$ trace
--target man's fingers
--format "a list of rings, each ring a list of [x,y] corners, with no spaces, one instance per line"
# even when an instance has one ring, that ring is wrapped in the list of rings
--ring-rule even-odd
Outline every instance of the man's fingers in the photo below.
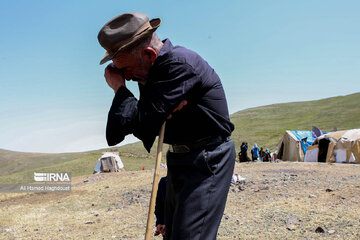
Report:
[[[165,236],[165,232],[166,228],[164,224],[163,227],[161,229],[161,234]]]
[[[116,68],[113,64],[109,64],[105,69],[104,74],[104,76],[108,85],[115,91],[115,94],[119,88],[119,87],[123,86],[127,86],[125,84],[125,80],[124,76],[123,71]]]
[[[175,112],[180,111],[183,107],[187,105],[187,101],[185,100],[181,101],[180,104],[172,111]],[[172,118],[172,114],[170,114],[167,118],[167,120],[171,119]]]
[[[179,105],[175,108],[173,112],[179,111],[180,110],[185,106],[187,105],[187,101],[186,100],[182,100],[184,101],[181,101]]]

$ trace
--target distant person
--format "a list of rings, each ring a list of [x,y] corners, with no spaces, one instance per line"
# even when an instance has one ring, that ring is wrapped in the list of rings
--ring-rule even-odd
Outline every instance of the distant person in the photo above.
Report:
[[[159,236],[157,235],[162,234],[164,239],[165,239],[165,209],[166,191],[167,177],[165,176],[160,179],[157,192],[155,209],[156,223],[156,229],[154,235],[155,236]]]
[[[271,154],[269,150],[270,149],[266,149],[264,157],[264,162],[270,162],[271,160]]]
[[[241,162],[242,156],[241,151],[242,145],[245,143],[243,142],[240,147],[240,150],[238,154],[238,158],[239,162]]]
[[[249,149],[248,144],[249,143],[245,142],[246,149],[245,154],[246,152],[246,158],[249,163],[250,161],[250,159],[247,154],[247,150]]]
[[[259,155],[260,157],[260,161],[263,162],[264,160],[265,154],[265,152],[262,146],[260,149]]]
[[[241,150],[239,154],[240,158],[239,159],[240,162],[246,162],[250,161],[249,156],[248,158],[247,153],[248,147],[246,142],[243,142],[240,148]]]
[[[242,150],[245,144],[243,141],[240,147],[240,150],[238,154],[239,162],[240,162],[244,161],[242,160],[243,158],[243,153],[242,155],[243,150]]]
[[[252,161],[257,161],[259,158],[259,149],[256,143],[255,143],[252,149],[251,150],[252,157]]]

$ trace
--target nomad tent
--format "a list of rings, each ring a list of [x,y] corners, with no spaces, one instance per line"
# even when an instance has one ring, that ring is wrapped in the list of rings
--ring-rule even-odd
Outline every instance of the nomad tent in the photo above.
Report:
[[[350,130],[338,131],[325,134],[317,138],[311,147],[310,145],[306,153],[304,161],[307,162],[328,162],[332,163],[336,162],[341,163],[360,163],[360,129],[354,129]]]
[[[304,161],[304,157],[306,153],[308,147],[313,143],[316,138],[314,138],[313,131],[291,131],[287,130],[277,145],[277,149],[274,155],[275,159],[280,159],[284,161],[297,161],[301,162]]]
[[[97,163],[94,169],[94,173],[105,172],[117,172],[123,169],[125,167],[124,166],[121,160],[118,152],[104,152],[102,156],[98,159]]]

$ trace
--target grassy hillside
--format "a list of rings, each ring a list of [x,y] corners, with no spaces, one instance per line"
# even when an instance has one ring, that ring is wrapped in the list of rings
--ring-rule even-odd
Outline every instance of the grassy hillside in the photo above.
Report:
[[[314,125],[325,131],[332,131],[335,125],[339,130],[345,129],[360,128],[360,93],[349,95],[336,97],[314,101],[277,104],[248,109],[235,113],[231,115],[231,120],[235,125],[235,129],[232,136],[238,152],[241,142],[246,141],[251,147],[255,142],[260,146],[264,146],[274,152],[277,143],[286,130],[311,130],[312,126]],[[32,180],[34,171],[41,172],[71,172],[73,176],[80,176],[92,173],[97,160],[104,149],[89,152],[56,154],[24,153],[14,152],[0,149],[0,183],[18,183],[27,182]],[[146,170],[154,167],[156,148],[156,143],[153,147],[150,155],[144,149],[141,143],[135,143],[117,148],[125,165],[125,169],[130,171],[139,170],[144,166]],[[164,155],[167,148],[165,144],[164,149]]]
[[[32,153],[23,153],[0,150],[0,171],[3,173],[0,176],[0,184],[28,183],[33,181],[33,172],[70,172],[72,176],[79,176],[91,174],[97,162],[103,151],[108,151],[112,149],[117,149],[120,153],[121,158],[127,171],[141,170],[143,166],[146,169],[150,169],[154,168],[155,162],[155,157],[157,144],[155,143],[150,154],[146,152],[141,143],[140,142],[116,148],[101,149],[95,151],[76,153],[44,154]],[[11,168],[7,166],[9,161],[11,166],[23,164],[26,166],[18,167],[19,171],[12,171],[6,170]],[[3,152],[7,152],[6,159],[2,154]],[[167,148],[165,144],[163,156],[165,154]],[[44,161],[44,159],[48,159],[42,165],[38,163]],[[11,153],[13,153],[13,162],[11,162]],[[164,156],[162,161],[166,160]]]
[[[90,154],[90,152],[76,153],[51,154],[41,153],[35,153],[17,152],[0,149],[0,161],[1,165],[0,170],[0,176],[7,175],[11,173],[18,172],[28,169],[32,169],[40,167],[44,167],[49,166],[71,160],[81,158]]]
[[[255,142],[260,146],[264,146],[272,151],[274,151],[279,140],[286,130],[311,130],[312,126],[316,126],[322,130],[328,131],[332,131],[335,126],[340,130],[360,128],[360,93],[349,95],[336,97],[314,101],[277,104],[248,109],[232,114],[231,119],[236,128],[232,136],[238,151],[242,142],[248,142],[251,147]]]

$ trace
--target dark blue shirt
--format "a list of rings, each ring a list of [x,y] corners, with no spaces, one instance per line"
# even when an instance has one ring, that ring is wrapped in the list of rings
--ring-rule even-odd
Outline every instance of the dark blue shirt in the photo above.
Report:
[[[145,149],[150,150],[162,124],[178,105],[181,101],[185,100],[189,103],[180,111],[174,113],[171,119],[167,120],[165,131],[164,143],[173,144],[190,144],[202,138],[220,136],[226,137],[231,135],[234,125],[230,122],[226,98],[220,79],[214,70],[196,53],[183,47],[171,45],[170,40],[166,39],[162,48],[150,70],[146,85],[139,84],[140,97],[138,101],[126,87],[120,87],[115,96],[109,112],[106,133],[107,141],[110,146],[115,145],[122,141],[125,136],[132,133],[143,142]]]

